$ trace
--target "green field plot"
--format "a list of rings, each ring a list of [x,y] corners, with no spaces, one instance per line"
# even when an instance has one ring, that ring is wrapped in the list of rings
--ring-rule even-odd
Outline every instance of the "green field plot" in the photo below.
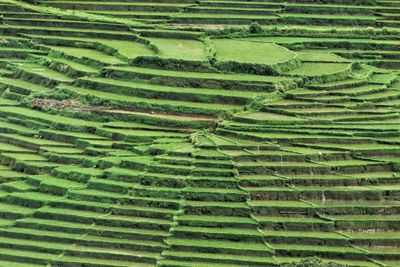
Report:
[[[96,127],[102,125],[97,122],[93,122],[72,118],[55,116],[44,112],[36,111],[28,111],[30,110],[25,108],[19,107],[12,108],[6,107],[2,107],[0,112],[13,114],[13,116],[24,118],[30,118],[49,123],[58,123],[66,125],[70,125],[71,128],[78,127]]]
[[[123,61],[115,57],[114,57],[93,49],[81,48],[72,47],[60,46],[50,46],[51,49],[55,51],[59,52],[68,56],[69,55],[78,58],[86,58],[100,61],[101,63],[113,65],[123,63]]]
[[[321,52],[317,51],[298,51],[297,54],[299,59],[303,62],[329,62],[334,63],[347,62],[350,61],[346,59],[336,55],[332,53]]]
[[[17,88],[17,90],[22,90],[21,93],[24,92],[29,92],[27,93],[34,92],[49,92],[50,90],[49,88],[42,86],[26,81],[18,79],[13,79],[5,77],[0,77],[0,83],[9,88]],[[4,99],[2,99],[2,101],[7,101]]]
[[[345,63],[303,63],[297,68],[287,73],[291,75],[296,75],[310,77],[316,77],[326,75],[332,75],[343,72],[346,72],[350,70],[350,65]]]
[[[194,61],[202,61],[207,59],[205,44],[200,41],[183,39],[159,38],[151,37],[146,38],[157,47],[159,51],[160,56],[168,58],[173,58]]]
[[[293,116],[289,116],[281,114],[277,114],[264,112],[253,112],[255,113],[244,114],[240,116],[239,117],[239,118],[250,119],[256,121],[278,121],[276,122],[285,121],[302,121],[305,119],[295,117]]]
[[[121,55],[126,56],[126,57],[131,59],[135,58],[139,56],[153,55],[155,53],[149,49],[145,44],[142,44],[138,42],[127,41],[117,40],[96,40],[96,42],[98,42],[102,44],[104,44],[117,50]]]
[[[129,96],[104,92],[99,93],[97,90],[92,90],[64,85],[60,88],[70,91],[80,97],[91,99],[99,99],[115,106],[127,106],[131,108],[160,110],[163,111],[170,110],[174,112],[179,112],[210,115],[222,113],[228,110],[238,108],[236,105],[218,104],[196,103],[192,103],[183,101],[175,100],[152,99]]]
[[[212,14],[190,13],[180,13],[172,17],[172,22],[178,23],[193,24],[237,24],[241,25],[245,24],[249,24],[253,21],[257,21],[263,24],[275,23],[279,17],[272,15],[258,15],[224,14]]]
[[[250,83],[252,82],[261,84],[280,83],[291,82],[292,80],[284,77],[262,76],[257,75],[237,74],[208,73],[194,72],[178,71],[160,70],[132,67],[111,67],[107,69],[113,74],[116,75],[120,75],[118,72],[121,72],[121,75],[127,77],[138,78],[142,77],[144,78],[152,76],[166,78],[171,77],[178,80],[179,79],[207,80],[208,81],[212,80],[224,82],[225,81],[231,82],[235,81],[245,83]]]
[[[331,42],[335,42],[336,44],[341,41],[346,42],[357,44],[369,43],[372,44],[394,44],[397,42],[393,40],[373,40],[358,38],[346,38],[344,39],[328,37],[315,38],[311,37],[285,37],[276,36],[272,37],[254,37],[249,40],[260,42],[274,42],[280,44],[306,43],[316,43],[320,42],[328,44]]]
[[[122,81],[113,79],[95,78],[90,79],[83,79],[78,81],[86,87],[90,88],[133,96],[138,96],[160,98],[162,95],[164,99],[179,100],[192,100],[196,102],[222,102],[236,104],[249,102],[254,97],[260,97],[264,96],[268,97],[269,93],[253,92],[247,92],[232,90],[216,90],[204,88],[183,88],[151,84],[139,83],[128,81]]]
[[[41,78],[45,80],[43,81],[50,81],[50,85],[51,84],[53,84],[51,82],[59,83],[63,82],[65,83],[69,83],[73,81],[74,80],[61,73],[56,71],[51,70],[47,68],[37,64],[28,63],[24,63],[20,65],[18,65],[17,69],[28,75],[32,75],[38,77],[35,79],[39,79]],[[49,83],[46,82],[45,84],[49,84]]]
[[[262,64],[271,65],[285,62],[293,58],[295,58],[296,54],[285,48],[274,44],[267,44],[252,42],[248,42],[243,40],[221,39],[215,39],[211,41],[214,43],[216,51],[216,56],[217,60],[222,61],[233,61],[243,63],[247,63]]]

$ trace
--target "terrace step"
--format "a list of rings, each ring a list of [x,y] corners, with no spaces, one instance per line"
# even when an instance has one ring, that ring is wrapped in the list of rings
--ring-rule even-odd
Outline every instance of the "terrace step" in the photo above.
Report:
[[[310,216],[311,217],[298,217],[292,216],[294,217],[283,216],[279,217],[269,216],[258,216],[258,215],[254,217],[262,229],[270,230],[272,229],[276,230],[295,231],[332,231],[334,228],[334,223],[331,221],[318,218]]]
[[[13,182],[3,183],[0,187],[3,190],[7,192],[25,192],[34,190],[35,188],[36,187],[32,186],[24,181],[15,181]]]
[[[132,190],[132,194],[138,197],[150,198],[154,198],[169,199],[173,201],[179,201],[181,197],[182,193],[180,188],[160,187],[149,186],[145,186],[137,185]]]
[[[5,219],[18,219],[31,216],[35,211],[35,209],[28,208],[19,206],[18,205],[14,205],[2,203],[0,206],[0,218]]]
[[[63,256],[54,260],[54,263],[58,265],[63,265],[73,264],[77,265],[81,264],[89,266],[98,267],[104,266],[107,267],[126,267],[131,266],[146,267],[150,267],[155,265],[151,263],[140,262],[140,259],[143,259],[143,257],[137,257],[139,258],[138,262],[126,261],[120,260],[96,259],[96,262],[93,262],[93,258],[89,258],[83,257],[79,255],[75,256],[63,255]]]
[[[139,227],[147,229],[169,229],[172,223],[168,220],[151,218],[139,217],[116,215],[105,213],[100,213],[94,212],[73,210],[67,209],[59,209],[55,208],[45,207],[37,211],[34,215],[35,218],[42,218],[60,220],[60,219],[71,222],[86,222],[95,223],[99,225],[107,225],[119,227]]]
[[[245,202],[222,202],[200,201],[184,201],[185,209],[185,213],[189,215],[197,215],[201,214],[208,215],[236,216],[241,217],[245,217],[249,216],[250,208]]]
[[[18,78],[51,88],[61,83],[72,83],[74,80],[58,72],[49,69],[38,64],[32,63],[25,63],[18,66],[15,75],[14,73],[14,78]]]
[[[57,17],[55,15],[42,13],[28,12],[25,11],[24,13],[16,11],[7,11],[1,13],[7,18],[18,18],[37,19],[56,19]]]
[[[29,192],[17,192],[11,193],[5,197],[5,202],[10,203],[8,204],[19,205],[25,207],[34,208],[38,208],[43,206],[49,202],[58,200],[60,197],[58,196],[40,193],[40,192],[31,191]]]
[[[37,185],[40,192],[47,193],[58,195],[64,195],[71,189],[84,188],[85,186],[86,185],[80,183],[71,181],[69,180],[59,179],[50,175],[41,175],[37,176],[31,176],[28,180],[29,182]]]
[[[373,261],[369,260],[352,260],[354,259],[349,260],[345,260],[333,258],[323,258],[322,261],[328,263],[340,264],[344,264],[350,267],[375,267],[379,266],[380,262]],[[276,257],[276,259],[279,263],[284,264],[290,263],[302,261],[301,260],[305,258],[299,257]]]
[[[365,85],[367,82],[367,80],[365,79],[348,79],[350,80],[345,80],[341,81],[326,83],[319,84],[308,86],[308,88],[315,90],[333,90],[349,88]]]
[[[219,1],[211,0],[201,0],[199,4],[200,6],[211,7],[225,7],[246,8],[276,8],[283,8],[285,5],[281,3],[272,1],[258,1],[254,2],[240,1],[231,1],[217,0]]]
[[[321,246],[341,246],[345,247],[350,245],[348,238],[338,233],[332,232],[313,232],[299,231],[263,230],[262,232],[267,242],[277,244],[277,243],[288,244],[308,245]]]
[[[249,202],[249,205],[253,211],[255,216],[289,216],[302,217],[307,216],[314,215],[315,211],[318,206],[314,204],[302,201],[264,201],[266,200],[257,201],[253,200]]]
[[[221,114],[228,110],[235,110],[240,107],[236,105],[223,104],[203,103],[189,102],[177,100],[169,100],[135,97],[137,96],[128,96],[105,92],[99,92],[99,91],[64,85],[60,86],[57,88],[67,91],[76,96],[91,99],[97,99],[103,101],[107,100],[114,106],[126,106],[132,109],[166,111],[175,112],[179,114],[186,113],[192,114],[211,115]]]
[[[197,252],[195,253],[183,251],[179,251],[167,250],[162,254],[165,259],[160,262],[161,266],[172,266],[175,264],[182,264],[182,266],[190,266],[190,261],[193,266],[210,266],[210,264],[217,264],[223,266],[227,265],[230,266],[241,266],[241,264],[245,264],[249,266],[275,266],[275,261],[271,258],[267,257],[263,257],[240,255],[230,255],[219,253],[203,253]]]
[[[284,85],[286,83],[291,87],[293,80],[286,78],[282,78],[270,76],[263,76],[244,74],[240,74],[232,75],[228,74],[210,73],[188,72],[166,70],[160,71],[161,70],[155,71],[150,69],[135,67],[110,67],[103,70],[103,75],[114,78],[133,79],[146,79],[156,84],[162,84],[162,79],[173,78],[177,84],[180,82],[185,83],[185,87],[201,88],[206,81],[208,82],[213,81],[214,88],[219,89],[234,89],[239,90],[264,91],[273,91],[274,86],[271,85],[275,83]]]
[[[100,78],[83,78],[76,80],[75,85],[79,87],[90,89],[94,89],[107,92],[125,95],[148,98],[159,98],[184,101],[214,103],[239,104],[245,104],[252,100],[250,99],[255,96],[255,93],[246,93],[239,90],[219,90],[204,88],[182,88],[178,86],[157,85],[157,84],[140,83],[131,81],[123,81],[115,79],[105,78],[98,77]],[[256,94],[261,97],[264,94],[261,92]]]
[[[357,230],[364,229],[377,229],[386,230],[384,229],[398,230],[399,228],[398,226],[399,216],[395,215],[381,215],[383,214],[377,215],[354,215],[333,215],[328,217],[334,221],[338,229],[346,230],[354,228],[354,225],[357,225]]]
[[[223,0],[99,0],[41,0],[36,4],[0,2],[0,15],[4,24],[0,29],[0,237],[0,266],[58,266],[117,267],[138,266],[200,267],[279,266],[313,256],[350,267],[399,266],[400,160],[400,99],[398,35],[400,0],[338,0],[333,4],[328,1],[290,0],[286,3],[278,0],[233,1]],[[287,55],[291,59],[280,65]]]
[[[367,254],[365,251],[355,247],[347,246],[349,247],[337,246],[324,246],[304,245],[278,244],[270,243],[277,255],[286,257],[288,256],[303,257],[307,257],[311,255],[317,255],[323,258],[339,258],[349,260],[367,260]]]
[[[95,29],[100,30],[105,29],[119,31],[126,31],[129,29],[125,25],[117,24],[106,23],[96,22],[84,22],[80,21],[72,20],[45,18],[40,18],[42,19],[36,18],[5,18],[5,22],[10,25],[29,26],[43,27],[66,28],[70,28]]]
[[[47,57],[35,56],[34,59],[37,63],[42,65],[48,68],[58,72],[63,73],[72,78],[76,78],[78,77],[97,74],[99,71],[99,69],[83,64],[62,58],[54,57]]]
[[[326,214],[328,217],[330,216],[351,214],[356,215],[358,214],[361,215],[365,214],[376,215],[380,214],[385,215],[395,215],[398,211],[400,202],[395,200],[390,200],[380,199],[374,200],[373,198],[368,200],[333,200],[317,201],[309,202],[319,206],[320,213]]]
[[[399,232],[397,231],[377,231],[366,234],[368,233],[361,231],[356,231],[352,232],[344,232],[342,233],[350,237],[352,243],[358,246],[367,246],[372,247],[376,246],[377,247],[382,246],[380,247],[389,246],[399,246]]]
[[[122,193],[123,194],[112,192],[107,192],[107,191],[91,189],[87,188],[88,189],[72,189],[68,191],[68,198],[75,200],[92,201],[100,202],[105,203],[112,203],[110,204],[117,203],[123,200],[126,196],[126,195]]]
[[[213,188],[188,187],[182,191],[186,200],[201,201],[211,201],[232,202],[237,202],[246,201],[247,197],[247,194],[241,190],[237,189]]]
[[[206,14],[236,14],[243,15],[241,14],[256,15],[265,15],[269,16],[271,15],[275,15],[281,11],[282,11],[282,9],[272,8],[269,9],[265,8],[246,8],[240,7],[242,8],[226,7],[218,7],[212,6],[214,7],[204,6],[193,6],[195,7],[190,7],[186,8],[185,12],[197,14],[199,13]]]
[[[253,219],[249,217],[220,216],[196,215],[182,215],[177,218],[177,220],[180,226],[204,227],[221,227],[244,228],[250,228],[254,229],[257,225],[257,222]]]
[[[78,245],[70,248],[66,251],[65,255],[72,256],[85,257],[89,259],[92,258],[108,259],[114,262],[123,261],[132,262],[132,266],[136,266],[136,264],[141,264],[138,266],[152,266],[157,260],[160,256],[158,252],[138,251],[131,250],[125,249],[113,249],[111,252],[109,248],[96,247],[92,247],[80,246]]]
[[[272,250],[265,244],[261,242],[257,243],[240,242],[224,241],[207,240],[197,239],[191,239],[189,240],[177,238],[170,238],[165,241],[170,245],[171,250],[189,251],[194,252],[207,253],[211,252],[218,253],[223,253],[237,255],[242,255],[267,256],[271,254]]]
[[[249,242],[258,240],[262,240],[262,234],[255,229],[251,229],[229,228],[227,227],[221,228],[201,227],[185,226],[177,226],[172,229],[173,236],[181,238],[202,238],[226,240],[246,242],[247,241]]]
[[[179,199],[167,198],[147,197],[133,196],[126,200],[124,204],[126,204],[145,207],[152,207],[156,208],[167,209],[171,211],[174,210],[178,210],[181,204],[181,200]]]
[[[170,20],[174,23],[187,24],[204,24],[208,25],[211,24],[244,25],[248,25],[255,21],[262,25],[269,25],[278,23],[280,17],[272,15],[248,15],[226,14],[214,14],[192,13],[181,13],[174,16],[172,20]]]
[[[141,230],[132,229],[124,227],[117,227],[105,226],[82,223],[67,222],[63,222],[55,220],[42,219],[34,218],[27,218],[16,221],[16,226],[21,228],[43,230],[55,232],[63,232],[77,234],[87,234],[95,236],[112,237],[118,237],[126,239],[133,239],[158,241],[162,241],[164,238],[169,236],[167,232],[163,231],[151,230],[139,229]]]
[[[51,2],[49,1],[45,3],[49,6],[65,9],[86,10],[111,10],[116,11],[120,10],[125,11],[148,11],[146,12],[154,11],[158,12],[162,11],[167,12],[178,12],[184,7],[188,4],[164,3],[157,3],[135,2],[123,2],[115,3],[97,2],[93,2],[69,1],[62,2],[58,1]]]
[[[61,243],[64,247],[69,245],[76,244],[89,247],[101,247],[109,249],[117,248],[129,250],[138,250],[160,252],[164,246],[161,242],[141,240],[140,241],[134,240],[111,237],[96,235],[82,235],[78,234],[64,233],[42,230],[18,228],[12,228],[8,229],[4,229],[0,230],[1,235],[14,238],[20,238],[44,242],[54,242]]]
[[[12,263],[8,266],[29,267],[33,267],[46,265],[50,261],[58,255],[50,254],[52,253],[39,252],[29,251],[28,253],[24,250],[20,250],[9,248],[0,248],[0,260],[6,263]]]
[[[0,260],[0,264],[3,266],[7,266],[24,267],[38,267],[43,266],[43,265],[31,263],[23,263],[15,262],[4,260]]]

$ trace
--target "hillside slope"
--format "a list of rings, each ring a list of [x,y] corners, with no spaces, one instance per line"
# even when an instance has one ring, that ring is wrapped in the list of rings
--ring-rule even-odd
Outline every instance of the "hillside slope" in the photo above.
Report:
[[[30,1],[0,0],[0,228],[0,266],[21,267],[52,266],[119,267],[135,266],[202,267],[277,266],[315,256],[325,261],[356,267],[400,267],[400,0],[290,0],[285,2],[274,0],[111,0],[46,0]]]

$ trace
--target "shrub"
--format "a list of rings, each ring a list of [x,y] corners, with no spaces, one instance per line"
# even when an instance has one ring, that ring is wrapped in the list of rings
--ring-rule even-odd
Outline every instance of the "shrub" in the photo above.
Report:
[[[66,100],[70,99],[72,97],[70,92],[63,90],[56,89],[49,93],[49,92],[44,93],[40,92],[38,92],[34,93],[29,96],[30,99],[38,98],[60,100],[58,101]]]
[[[356,110],[357,109],[361,109],[374,108],[374,104],[371,102],[361,102],[363,103],[359,103],[355,105]]]
[[[327,263],[322,261],[320,258],[314,257],[313,258],[305,259],[298,262],[284,264],[283,267],[344,267],[346,266],[342,265],[335,263],[331,262]]]
[[[263,32],[263,30],[261,26],[256,22],[253,22],[249,27],[249,32],[252,34],[258,34]]]
[[[221,29],[211,30],[206,30],[206,36],[229,36],[233,35],[238,36],[246,36],[248,33],[248,29],[245,27],[229,26]]]
[[[354,62],[352,66],[354,70],[361,70],[362,68],[362,64],[359,62]]]

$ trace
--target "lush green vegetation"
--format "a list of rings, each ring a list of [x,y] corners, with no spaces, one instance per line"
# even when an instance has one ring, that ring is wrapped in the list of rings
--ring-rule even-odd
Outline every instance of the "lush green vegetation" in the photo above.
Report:
[[[400,1],[386,0],[287,0],[248,0],[228,1],[206,0],[97,1],[83,0],[0,0],[0,266],[25,267],[51,266],[92,267],[208,267],[212,266],[231,267],[248,266],[261,267],[398,267],[400,258],[400,52]]]

